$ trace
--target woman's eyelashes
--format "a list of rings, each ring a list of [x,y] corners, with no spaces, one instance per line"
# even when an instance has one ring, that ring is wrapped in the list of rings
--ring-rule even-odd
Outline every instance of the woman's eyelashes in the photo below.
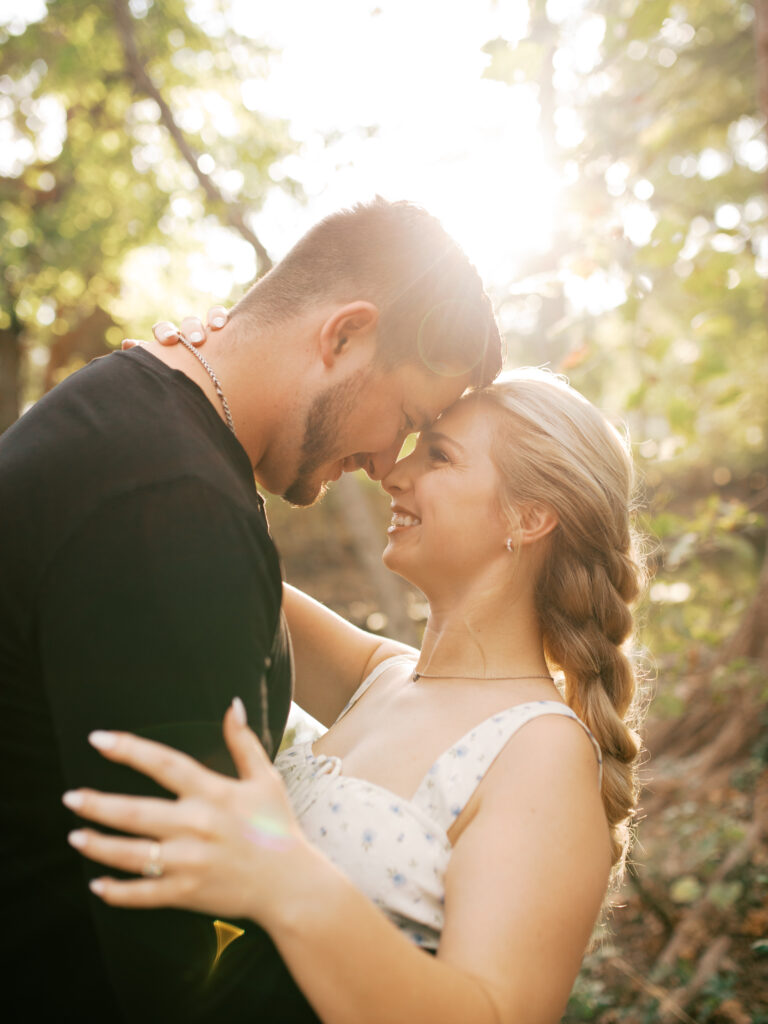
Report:
[[[428,456],[430,461],[438,463],[449,463],[450,459],[444,450],[436,445],[432,444],[428,446]]]

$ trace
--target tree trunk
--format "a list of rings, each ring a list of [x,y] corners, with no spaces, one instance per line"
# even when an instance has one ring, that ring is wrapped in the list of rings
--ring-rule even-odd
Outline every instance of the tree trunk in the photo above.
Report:
[[[89,362],[93,359],[107,354],[112,350],[105,340],[106,331],[111,327],[117,325],[108,312],[98,306],[88,316],[76,323],[72,330],[63,335],[56,336],[50,346],[49,357],[44,379],[44,392],[49,391],[78,366]]]
[[[20,333],[10,328],[0,330],[0,433],[6,430],[20,416],[21,406],[21,342]]]
[[[736,632],[726,647],[724,659],[730,661],[739,658],[749,658],[758,661],[768,670],[768,555],[763,563],[755,597],[744,615]]]
[[[768,551],[764,561],[758,583],[757,592],[742,620],[739,627],[726,648],[725,655],[726,661],[741,657],[755,659],[768,669]],[[756,0],[754,5],[755,13],[755,40],[758,94],[758,103],[768,129],[768,0]]]

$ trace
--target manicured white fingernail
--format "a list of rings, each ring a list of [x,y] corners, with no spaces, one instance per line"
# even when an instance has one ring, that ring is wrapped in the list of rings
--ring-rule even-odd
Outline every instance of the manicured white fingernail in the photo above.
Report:
[[[245,707],[242,701],[239,697],[235,697],[232,702],[233,711],[237,722],[242,726],[247,725],[247,715]]]
[[[69,809],[76,810],[82,807],[84,801],[84,797],[80,792],[74,791],[66,791],[62,797],[62,801]]]
[[[84,830],[73,830],[68,835],[68,841],[74,848],[81,849],[86,845],[87,837]]]
[[[198,331],[190,333],[189,338],[190,342],[194,344],[198,344],[204,340],[204,334]]]
[[[212,326],[219,328],[223,327],[227,322],[225,317],[220,315],[213,318],[211,322]]]
[[[166,340],[169,338],[177,335],[177,331],[172,328],[166,328],[158,332],[159,337],[161,341]]]
[[[102,895],[105,891],[105,886],[104,882],[100,879],[94,879],[89,882],[89,887],[91,891],[98,895]]]
[[[90,743],[99,750],[107,750],[111,749],[115,746],[117,739],[116,734],[106,731],[98,730],[90,733],[88,738]]]

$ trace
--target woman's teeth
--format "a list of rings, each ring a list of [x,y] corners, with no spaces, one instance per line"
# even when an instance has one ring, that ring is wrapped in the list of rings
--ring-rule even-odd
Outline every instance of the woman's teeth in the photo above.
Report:
[[[390,533],[399,528],[408,527],[421,524],[421,520],[413,515],[400,513],[394,513],[392,516],[391,523],[386,532]]]

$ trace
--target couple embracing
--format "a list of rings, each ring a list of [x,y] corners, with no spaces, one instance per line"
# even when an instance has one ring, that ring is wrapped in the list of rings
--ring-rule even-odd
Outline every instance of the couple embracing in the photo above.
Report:
[[[559,1020],[610,882],[623,864],[636,797],[636,681],[625,648],[641,576],[630,524],[632,468],[626,444],[596,409],[555,375],[521,370],[494,382],[501,367],[500,336],[478,274],[436,221],[417,206],[378,200],[324,219],[208,333],[199,328],[96,360],[41,399],[0,441],[0,772],[2,795],[3,998],[18,1019],[253,1022],[545,1024]],[[364,468],[393,499],[384,563],[424,591],[430,609],[422,650],[370,635],[283,582],[257,486],[307,506],[342,472]],[[329,729],[317,740],[278,751],[292,697]],[[397,462],[403,440],[419,431],[414,452]]]

